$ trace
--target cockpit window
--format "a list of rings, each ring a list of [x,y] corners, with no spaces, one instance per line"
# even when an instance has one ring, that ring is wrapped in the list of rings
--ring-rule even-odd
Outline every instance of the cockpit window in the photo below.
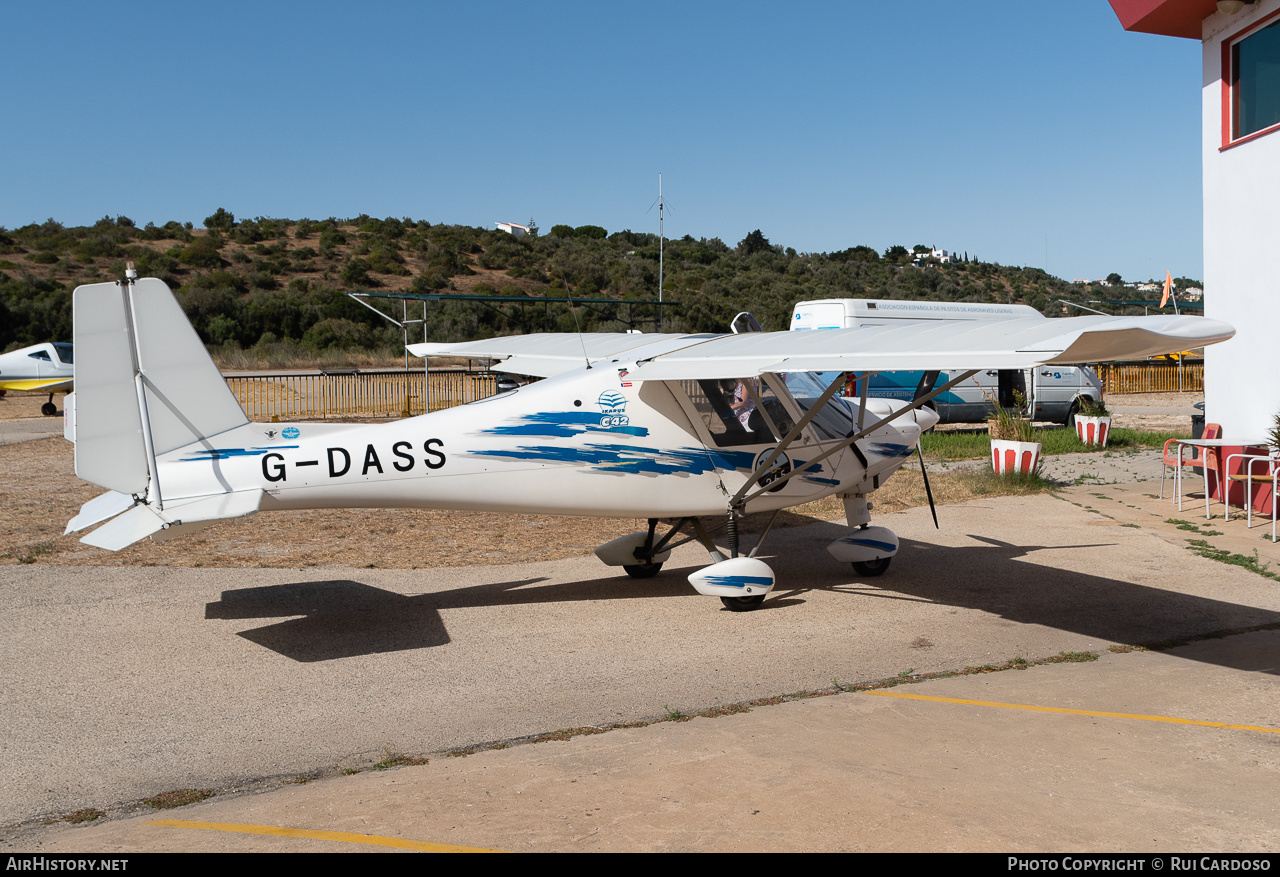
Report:
[[[62,342],[54,342],[53,345],[60,360],[66,364],[73,364],[73,344]]]
[[[757,408],[756,402],[746,382],[751,381],[758,397],[762,388],[759,380],[754,378],[720,380],[709,379],[681,382],[685,391],[716,445],[722,447],[768,443],[775,440],[765,419]],[[765,399],[772,398],[771,392],[764,388],[767,394]]]
[[[29,358],[37,359],[42,361],[51,362],[51,358],[47,351],[42,350],[29,354]]]
[[[848,404],[837,394],[825,404],[814,416],[810,423],[818,433],[820,440],[839,439],[853,434],[855,425],[853,413]],[[828,388],[810,372],[791,372],[782,375],[789,391],[803,412],[808,412]]]

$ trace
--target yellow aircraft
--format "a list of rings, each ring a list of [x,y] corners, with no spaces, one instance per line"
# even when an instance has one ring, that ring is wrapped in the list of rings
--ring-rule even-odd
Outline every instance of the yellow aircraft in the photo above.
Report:
[[[53,342],[39,344],[0,355],[0,396],[9,391],[35,391],[48,392],[50,400],[41,407],[42,414],[49,416],[57,414],[57,408],[53,401],[54,393],[67,393],[71,391],[73,380],[73,345],[69,343]]]

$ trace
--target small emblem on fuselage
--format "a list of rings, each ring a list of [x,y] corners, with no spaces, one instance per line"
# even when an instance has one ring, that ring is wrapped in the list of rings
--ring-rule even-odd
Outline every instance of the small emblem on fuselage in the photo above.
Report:
[[[598,399],[601,412],[600,427],[607,428],[620,427],[629,425],[629,419],[625,412],[627,400],[623,394],[610,390],[605,390]]]

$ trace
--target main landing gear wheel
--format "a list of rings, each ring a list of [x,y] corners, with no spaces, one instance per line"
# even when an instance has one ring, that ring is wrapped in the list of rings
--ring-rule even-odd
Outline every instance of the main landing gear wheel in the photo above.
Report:
[[[660,571],[663,565],[662,563],[647,563],[631,565],[624,564],[623,569],[630,577],[638,579],[643,579],[652,577]]]
[[[732,597],[724,596],[720,598],[725,607],[731,611],[738,612],[750,611],[758,608],[764,600],[766,595],[761,594],[753,596]]]
[[[892,558],[888,557],[869,561],[858,561],[852,562],[853,569],[860,575],[867,577],[874,577],[882,575],[889,568]]]
[[[46,402],[41,407],[41,413],[46,416],[52,416],[57,414],[57,406],[52,402]]]

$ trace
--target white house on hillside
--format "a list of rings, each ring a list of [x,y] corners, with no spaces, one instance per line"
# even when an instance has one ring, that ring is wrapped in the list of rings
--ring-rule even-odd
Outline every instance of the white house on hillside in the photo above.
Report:
[[[529,226],[514,223],[502,222],[496,222],[497,230],[506,232],[516,236],[523,236],[529,233],[531,229]]]
[[[1280,235],[1280,59],[1280,0],[1109,0],[1124,29],[1202,41],[1202,137],[1204,241],[1205,316],[1230,323],[1238,330],[1235,339],[1206,349],[1206,421],[1221,423],[1228,438],[1264,438],[1280,408],[1280,305],[1273,254]]]

